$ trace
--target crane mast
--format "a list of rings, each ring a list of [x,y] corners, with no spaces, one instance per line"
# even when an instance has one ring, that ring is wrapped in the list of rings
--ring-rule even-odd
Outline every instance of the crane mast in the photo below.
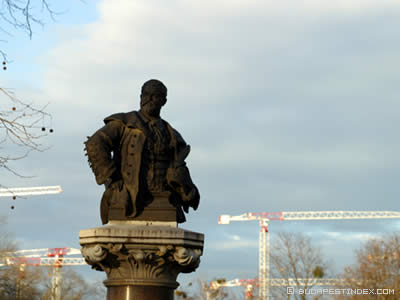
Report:
[[[331,220],[344,220],[367,219],[391,219],[400,218],[400,212],[392,211],[300,211],[296,212],[265,212],[247,213],[235,216],[227,215],[223,215],[219,216],[218,224],[230,224],[231,221],[253,221],[255,220],[260,222],[259,249],[259,270],[260,292],[260,298],[263,300],[270,299],[269,289],[271,285],[269,277],[270,271],[269,250],[270,252],[269,236],[269,232],[268,228],[269,222],[273,220],[286,221]]]
[[[269,253],[270,245],[269,233],[268,229],[269,219],[261,219],[260,222],[259,245],[259,278],[261,279],[262,283],[259,288],[262,295],[269,294],[269,288],[270,284],[269,279],[270,269],[269,271],[270,264],[270,260],[269,262],[270,257]]]

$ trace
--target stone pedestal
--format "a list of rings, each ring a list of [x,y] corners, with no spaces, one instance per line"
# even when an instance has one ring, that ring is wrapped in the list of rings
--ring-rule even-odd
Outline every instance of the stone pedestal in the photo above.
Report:
[[[88,264],[97,270],[106,272],[107,278],[104,283],[107,288],[107,300],[173,300],[174,289],[179,285],[176,280],[179,273],[191,273],[199,266],[205,235],[176,227],[176,222],[123,221],[114,221],[105,226],[79,231],[81,251]]]

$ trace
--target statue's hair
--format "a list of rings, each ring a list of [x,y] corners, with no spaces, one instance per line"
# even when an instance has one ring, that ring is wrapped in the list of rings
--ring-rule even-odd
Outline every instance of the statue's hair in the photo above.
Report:
[[[142,96],[152,95],[158,92],[160,92],[166,94],[167,94],[167,89],[165,85],[160,81],[155,79],[153,79],[146,81],[143,85],[141,91]]]

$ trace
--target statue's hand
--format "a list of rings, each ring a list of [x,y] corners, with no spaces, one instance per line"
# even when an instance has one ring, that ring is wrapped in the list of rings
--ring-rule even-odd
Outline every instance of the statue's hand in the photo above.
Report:
[[[190,175],[189,171],[186,166],[180,166],[182,167],[168,169],[167,174],[167,181],[169,186],[180,195],[181,199],[181,204],[185,212],[187,213],[190,206],[196,210],[198,206],[199,202],[199,198],[200,198],[198,190],[192,181]]]
[[[123,186],[123,181],[121,177],[121,176],[113,174],[113,176],[107,179],[106,184],[105,182],[106,187],[110,189],[115,190],[121,191]]]
[[[167,171],[167,175],[166,177],[168,185],[172,187],[174,189],[176,189],[182,186],[186,183],[187,183],[188,172],[186,167],[182,166],[177,168],[173,167],[168,169]]]
[[[110,187],[111,189],[121,191],[123,187],[123,180],[121,179],[117,181],[111,183]]]

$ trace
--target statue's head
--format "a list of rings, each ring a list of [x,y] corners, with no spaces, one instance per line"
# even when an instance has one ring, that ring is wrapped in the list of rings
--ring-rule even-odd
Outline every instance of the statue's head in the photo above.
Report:
[[[143,84],[141,91],[141,99],[140,104],[142,112],[143,110],[147,114],[151,116],[158,116],[161,108],[167,101],[167,89],[165,85],[160,81],[155,79],[151,79]]]

